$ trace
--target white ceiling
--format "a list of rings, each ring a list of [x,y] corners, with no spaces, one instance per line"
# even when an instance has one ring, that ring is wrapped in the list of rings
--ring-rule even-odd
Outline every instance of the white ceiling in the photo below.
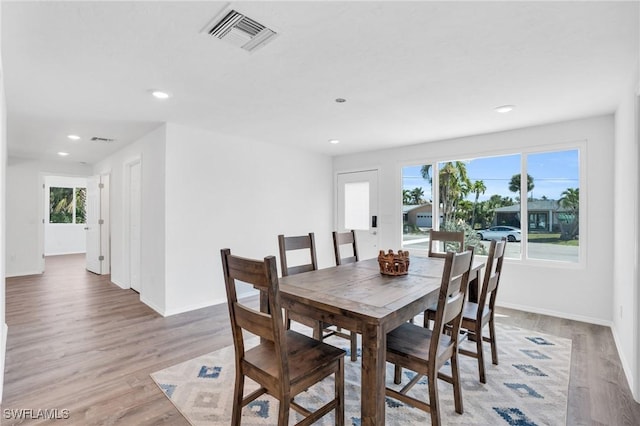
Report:
[[[528,126],[613,112],[639,60],[639,2],[309,2],[234,2],[230,6],[280,33],[276,39],[253,54],[202,33],[202,29],[229,4],[224,2],[2,2],[2,57],[7,106],[8,155],[30,158],[56,159],[58,150],[72,154],[61,161],[93,163],[166,121],[336,155]],[[159,88],[173,93],[171,100],[159,101],[151,97],[148,90]],[[506,104],[518,105],[512,113],[498,114],[492,108]],[[117,139],[109,144],[87,141],[94,136]],[[65,137],[72,132],[84,139],[74,143]],[[334,138],[342,140],[337,146],[327,142]],[[335,103],[337,97],[347,98],[347,103]]]

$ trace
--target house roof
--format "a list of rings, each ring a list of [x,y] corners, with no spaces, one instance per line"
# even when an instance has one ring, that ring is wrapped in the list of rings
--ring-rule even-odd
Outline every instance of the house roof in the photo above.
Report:
[[[431,207],[431,203],[423,203],[425,204],[411,205],[403,205],[402,212],[403,210],[403,214],[419,208],[426,207]]]
[[[567,211],[567,209],[560,207],[558,200],[534,200],[530,201],[527,201],[527,207],[528,211]],[[513,204],[515,205],[496,208],[494,212],[520,212],[520,204]]]

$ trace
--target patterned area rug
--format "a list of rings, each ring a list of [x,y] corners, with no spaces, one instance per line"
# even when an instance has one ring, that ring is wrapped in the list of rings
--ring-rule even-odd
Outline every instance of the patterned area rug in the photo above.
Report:
[[[454,412],[452,386],[442,381],[438,382],[443,425],[564,425],[566,421],[567,399],[571,353],[571,340],[498,324],[499,366],[492,365],[489,346],[485,344],[485,354],[487,385],[478,382],[477,359],[460,355],[464,414],[460,415]],[[194,426],[215,425],[226,425],[230,422],[234,383],[234,348],[230,346],[152,374],[152,378],[187,420]],[[356,362],[349,361],[348,341],[335,337],[324,340],[347,351],[345,366],[346,424],[360,426],[360,356]],[[267,395],[254,401],[243,410],[242,425],[274,425],[277,418],[278,402]],[[423,423],[430,424],[429,414],[387,397],[386,404],[386,425],[400,425]],[[315,408],[333,396],[333,378],[327,379],[295,398],[303,406]],[[424,378],[412,389],[411,393],[427,401],[427,382]],[[387,364],[387,384],[393,387],[393,365]],[[332,413],[315,424],[334,425]],[[247,379],[245,394],[257,388],[256,384]],[[290,420],[292,424],[300,420],[296,412],[291,410]],[[414,374],[404,369],[405,377],[410,378]],[[257,344],[255,337],[248,344]]]

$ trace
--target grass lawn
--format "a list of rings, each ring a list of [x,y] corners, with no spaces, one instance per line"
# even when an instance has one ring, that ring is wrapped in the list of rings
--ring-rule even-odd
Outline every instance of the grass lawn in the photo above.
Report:
[[[531,243],[549,243],[567,246],[579,246],[579,239],[570,240],[566,241],[560,240],[560,233],[553,233],[531,234],[531,232],[528,236],[528,241]]]

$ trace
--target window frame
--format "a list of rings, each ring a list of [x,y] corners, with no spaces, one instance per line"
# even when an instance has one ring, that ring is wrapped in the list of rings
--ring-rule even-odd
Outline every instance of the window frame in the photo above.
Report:
[[[403,168],[419,165],[431,164],[433,172],[432,183],[432,190],[433,208],[432,212],[434,229],[439,229],[440,223],[440,216],[439,193],[433,189],[439,187],[438,163],[486,158],[513,155],[520,155],[520,169],[521,175],[526,176],[527,170],[527,157],[531,154],[552,153],[573,150],[578,150],[579,184],[581,191],[579,202],[580,213],[578,223],[581,231],[578,248],[578,261],[572,262],[559,260],[530,258],[528,254],[529,221],[527,203],[520,202],[521,231],[522,235],[520,254],[518,258],[513,257],[505,258],[505,261],[519,263],[525,265],[538,265],[548,267],[556,267],[566,269],[585,269],[587,261],[588,232],[587,223],[587,203],[588,195],[586,182],[588,173],[587,166],[588,146],[586,139],[567,142],[542,144],[515,149],[503,149],[472,153],[468,152],[457,155],[448,155],[440,157],[418,157],[418,161],[414,159],[398,162],[397,176],[399,176],[399,191],[402,195],[403,183]],[[403,231],[402,208],[399,208],[400,238],[400,247],[403,243]],[[527,179],[521,179],[521,193],[526,193]],[[419,253],[427,252],[423,249],[412,249]]]

